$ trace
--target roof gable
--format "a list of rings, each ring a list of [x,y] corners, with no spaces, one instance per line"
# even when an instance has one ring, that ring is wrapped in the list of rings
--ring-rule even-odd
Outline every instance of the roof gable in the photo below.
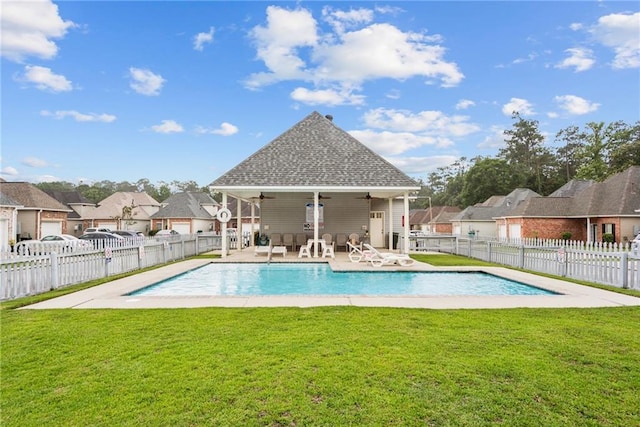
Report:
[[[313,112],[301,121],[213,182],[211,186],[216,188],[233,187],[337,187],[419,187],[416,182],[346,132],[335,125],[330,118],[323,116],[317,112]]]
[[[202,205],[209,205],[214,206],[219,205],[216,201],[207,194],[202,192],[183,192],[172,195],[163,202],[163,207],[157,212],[150,216],[153,218],[190,218],[213,219],[213,216]]]
[[[0,191],[6,196],[14,200],[27,209],[43,209],[47,210],[69,212],[71,210],[61,203],[49,195],[32,184],[24,182],[3,182],[0,186]]]

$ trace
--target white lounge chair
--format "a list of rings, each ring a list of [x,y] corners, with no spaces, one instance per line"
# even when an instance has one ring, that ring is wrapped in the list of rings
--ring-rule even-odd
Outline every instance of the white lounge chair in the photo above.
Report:
[[[363,260],[369,261],[373,255],[372,251],[367,250],[363,251],[359,246],[354,246],[351,242],[347,241],[346,244],[349,251],[348,256],[352,263],[357,263]]]
[[[376,249],[369,244],[363,243],[364,247],[373,254],[369,260],[374,267],[380,267],[386,265],[397,264],[401,266],[411,266],[415,261],[406,254],[398,254],[387,252],[381,252]]]

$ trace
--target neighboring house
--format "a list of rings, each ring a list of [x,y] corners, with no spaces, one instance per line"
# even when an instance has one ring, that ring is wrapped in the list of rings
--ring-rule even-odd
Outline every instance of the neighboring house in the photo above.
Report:
[[[237,199],[233,197],[228,197],[227,206],[231,213],[232,219],[227,223],[227,227],[239,229],[240,233],[245,234],[251,234],[260,230],[260,207],[258,203],[254,201],[245,201],[241,200],[240,214],[241,226],[238,228]],[[221,229],[219,221],[216,221],[215,231],[220,232]]]
[[[260,232],[265,234],[280,233],[302,234],[315,239],[325,233],[334,235],[356,233],[369,238],[372,246],[387,247],[393,245],[395,233],[405,233],[404,253],[409,251],[409,221],[404,225],[404,218],[409,218],[409,197],[421,188],[416,182],[335,124],[332,117],[313,112],[265,146],[211,183],[211,190],[222,193],[222,206],[229,207],[228,196],[260,203]],[[223,255],[227,251],[223,245]]]
[[[412,230],[420,230],[428,234],[452,234],[452,226],[451,219],[462,210],[461,209],[453,206],[436,206],[428,208],[412,210],[410,214],[410,225]]]
[[[166,229],[178,231],[181,234],[194,234],[200,232],[214,231],[216,221],[215,216],[220,206],[216,201],[207,194],[203,192],[183,192],[174,194],[161,203],[162,207],[155,213],[150,216],[152,230],[159,230]]]
[[[466,235],[476,237],[497,237],[502,238],[513,237],[521,237],[521,231],[516,224],[512,224],[509,229],[505,228],[505,224],[501,223],[498,225],[496,219],[502,217],[506,216],[528,199],[541,196],[537,193],[528,189],[519,188],[514,190],[506,196],[492,196],[484,202],[471,206],[456,214],[451,218],[452,228],[452,234],[457,235]]]
[[[2,182],[0,185],[0,192],[7,198],[11,199],[21,205],[17,207],[16,220],[16,226],[15,233],[18,240],[39,239],[46,235],[68,233],[67,220],[67,215],[71,210],[32,184],[24,182]]]
[[[2,188],[0,185],[0,252],[9,251],[13,245],[18,242],[18,221],[17,217],[19,209],[23,207],[20,203],[7,196],[1,192]]]
[[[82,228],[85,229],[89,227],[105,227],[114,230],[124,230],[139,231],[147,234],[151,228],[151,216],[160,210],[161,204],[154,199],[145,192],[117,192],[99,202],[95,207],[85,207]]]
[[[634,166],[622,172],[611,176],[603,182],[583,181],[571,181],[547,197],[536,197],[528,200],[514,210],[495,219],[508,231],[515,230],[519,232],[506,237],[533,237],[559,239],[565,233],[571,233],[571,240],[594,241],[602,241],[605,234],[610,234],[617,243],[631,241],[640,231],[640,166]]]
[[[88,212],[93,210],[96,206],[95,204],[87,199],[77,191],[69,191],[45,190],[46,193],[71,209],[67,216],[67,224],[68,234],[78,236],[83,235],[85,216]]]

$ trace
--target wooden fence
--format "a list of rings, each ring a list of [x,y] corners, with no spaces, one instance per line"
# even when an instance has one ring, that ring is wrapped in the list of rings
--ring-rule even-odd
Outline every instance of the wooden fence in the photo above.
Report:
[[[580,280],[624,288],[640,290],[640,249],[629,244],[532,239],[493,240],[489,239],[472,239],[448,235],[432,235],[434,236],[410,237],[410,250],[415,251],[435,251],[458,254],[494,263]]]
[[[72,285],[169,262],[217,249],[221,249],[221,237],[216,235],[199,234],[190,236],[180,236],[180,239],[163,241],[154,239],[146,239],[142,242],[125,242],[93,241],[93,246],[72,251],[54,251],[51,245],[31,255],[19,255],[15,253],[4,253],[0,259],[0,300],[8,300],[38,294]]]

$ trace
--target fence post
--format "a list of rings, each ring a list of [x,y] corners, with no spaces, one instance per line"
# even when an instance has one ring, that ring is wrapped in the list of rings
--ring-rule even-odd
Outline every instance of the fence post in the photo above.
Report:
[[[59,277],[58,258],[57,254],[55,251],[50,253],[51,267],[51,289],[53,290],[58,288],[59,284]]]
[[[626,252],[621,252],[621,274],[622,282],[621,284],[623,289],[628,289],[629,287],[629,280],[628,282],[629,274],[628,253]]]
[[[523,269],[524,267],[524,245],[520,245],[518,250],[519,252],[519,258],[518,267]]]
[[[487,241],[487,260],[488,262],[492,262],[492,246],[490,241]]]

